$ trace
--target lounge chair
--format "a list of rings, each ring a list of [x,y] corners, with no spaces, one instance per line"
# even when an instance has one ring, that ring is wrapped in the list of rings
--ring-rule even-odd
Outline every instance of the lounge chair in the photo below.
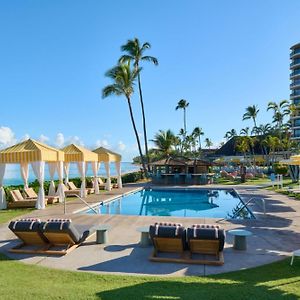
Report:
[[[35,207],[37,198],[33,199],[25,199],[19,190],[10,190],[11,200],[13,201],[8,203],[8,208],[28,208]]]
[[[26,195],[25,199],[37,199],[38,195],[36,193],[33,189],[34,188],[26,188],[28,189],[24,189],[24,191]],[[59,197],[57,196],[45,196],[45,200],[47,201],[47,205],[48,204],[58,203],[59,201]]]
[[[94,234],[96,230],[78,225],[76,226],[72,224],[71,220],[49,220],[46,222],[40,222],[40,220],[32,219],[25,220],[18,220],[10,222],[9,227],[22,241],[22,243],[8,251],[18,253],[28,253],[52,255],[63,255],[67,254],[76,248],[88,238]]]
[[[106,183],[104,183],[100,177],[98,177],[99,189],[102,190],[106,189]],[[110,187],[111,189],[118,186],[116,185],[118,184],[111,184]]]
[[[71,191],[77,191],[79,190],[80,192],[80,188],[77,188],[73,182],[71,180],[70,182],[69,180],[68,185]],[[90,194],[94,193],[94,188],[86,188],[87,195],[88,194]]]
[[[150,258],[151,261],[168,262],[183,262],[185,258],[183,258],[185,246],[185,235],[186,233],[184,228],[181,224],[161,223],[156,223],[150,226],[149,231],[150,237],[154,246],[153,252]],[[177,253],[179,254],[179,258],[167,257],[158,257],[159,252]]]
[[[15,221],[11,221],[8,227],[22,242],[16,246],[9,250],[9,252],[18,253],[38,253],[48,248],[48,241],[42,233],[40,229],[41,221],[38,219],[20,219]]]
[[[225,231],[219,228],[219,226],[195,224],[191,228],[187,228],[187,240],[190,257],[193,263],[205,264],[216,265],[223,265],[224,263],[223,251],[225,240]],[[193,253],[194,254],[214,255],[216,258],[215,260],[211,259],[197,260],[192,258]]]
[[[66,197],[74,197],[74,195],[80,196],[80,189],[74,190],[67,189],[69,188],[64,184],[63,186],[64,192]],[[87,191],[86,194],[87,196]]]

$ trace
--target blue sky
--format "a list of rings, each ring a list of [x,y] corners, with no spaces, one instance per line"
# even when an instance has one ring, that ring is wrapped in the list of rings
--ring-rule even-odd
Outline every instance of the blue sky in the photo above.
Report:
[[[125,99],[121,97],[101,98],[101,89],[110,82],[103,74],[114,65],[121,54],[120,47],[127,39],[138,37],[142,42],[149,41],[153,48],[147,53],[159,58],[159,67],[145,63],[142,77],[149,136],[150,140],[158,130],[171,128],[176,134],[182,126],[182,111],[175,111],[176,104],[182,97],[191,103],[187,111],[188,131],[197,126],[202,127],[206,137],[211,138],[216,145],[221,141],[226,131],[232,128],[240,129],[252,124],[241,120],[246,106],[256,104],[260,109],[258,123],[271,122],[271,113],[266,111],[267,101],[278,101],[289,97],[289,49],[291,45],[300,41],[300,1],[253,0],[201,1],[138,0],[118,1],[60,1],[0,0],[0,99],[1,107],[0,130],[0,146],[4,147],[27,136],[58,146],[74,141],[92,148],[101,144],[123,153],[124,159],[128,160],[137,153],[136,145]],[[136,93],[132,100],[138,127],[142,131],[138,98]]]

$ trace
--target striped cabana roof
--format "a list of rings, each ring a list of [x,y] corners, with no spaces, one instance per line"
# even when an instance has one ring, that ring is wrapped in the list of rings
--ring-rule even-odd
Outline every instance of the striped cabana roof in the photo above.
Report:
[[[121,155],[103,147],[100,147],[92,151],[98,155],[98,161],[101,162],[120,162],[122,157]]]
[[[30,139],[29,139],[5,149],[0,151],[0,163],[28,163],[36,161],[44,161],[48,162],[63,161],[64,159],[64,153],[57,149],[49,146],[43,143]]]
[[[65,158],[65,162],[75,162],[86,161],[84,162],[98,161],[98,157],[97,154],[85,148],[74,144],[71,144],[61,149],[64,153]]]

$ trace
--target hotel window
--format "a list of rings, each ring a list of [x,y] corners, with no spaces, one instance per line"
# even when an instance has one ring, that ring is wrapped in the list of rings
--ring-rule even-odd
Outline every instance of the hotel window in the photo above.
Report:
[[[300,126],[300,119],[295,119],[294,122],[294,127]]]
[[[292,136],[296,137],[300,137],[300,129],[295,129],[294,131],[294,135]]]

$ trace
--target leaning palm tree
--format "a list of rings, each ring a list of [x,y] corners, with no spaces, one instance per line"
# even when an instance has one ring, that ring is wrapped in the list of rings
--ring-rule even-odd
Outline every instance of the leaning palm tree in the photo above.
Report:
[[[121,64],[122,63],[128,61],[133,61],[133,63],[135,70],[139,70],[140,62],[147,61],[153,63],[154,65],[158,65],[158,59],[152,56],[145,56],[144,53],[146,50],[151,48],[151,44],[147,42],[141,45],[138,38],[134,38],[133,40],[128,40],[127,43],[121,46],[121,50],[128,53],[122,56],[119,60]],[[142,90],[140,73],[139,71],[137,77],[138,81],[139,95],[141,107],[143,125],[144,139],[146,156],[147,160],[148,170],[149,172],[149,165],[148,144],[146,124],[146,121],[144,105]]]
[[[243,116],[243,120],[252,119],[254,123],[254,127],[257,127],[256,120],[259,110],[256,105],[251,105],[253,106],[248,106],[246,109],[246,111]]]
[[[224,137],[225,138],[228,140],[232,138],[233,137],[237,136],[237,133],[235,129],[231,129],[230,131],[227,131]]]
[[[159,130],[159,132],[155,134],[154,139],[152,140],[157,148],[161,152],[166,156],[169,156],[172,151],[174,147],[176,142],[176,138],[174,134],[171,130],[163,131],[165,130]]]
[[[189,104],[186,100],[182,99],[177,103],[176,109],[175,107],[176,110],[181,109],[183,109],[184,113],[184,127],[185,135],[187,131],[186,129],[187,125],[186,127],[186,108],[187,108]]]
[[[192,133],[192,134],[195,138],[199,138],[198,139],[199,150],[201,150],[201,136],[205,135],[203,134],[205,133],[201,130],[203,129],[199,127],[195,127]]]
[[[105,98],[112,95],[120,96],[122,95],[126,97],[127,102],[129,110],[131,120],[137,143],[142,164],[142,166],[146,176],[147,176],[147,170],[145,164],[144,157],[142,151],[139,137],[135,122],[131,104],[131,97],[134,91],[134,84],[140,70],[138,69],[131,70],[129,62],[127,63],[120,64],[106,72],[105,76],[109,77],[113,82],[112,84],[107,86],[103,88],[102,93],[102,97]]]

